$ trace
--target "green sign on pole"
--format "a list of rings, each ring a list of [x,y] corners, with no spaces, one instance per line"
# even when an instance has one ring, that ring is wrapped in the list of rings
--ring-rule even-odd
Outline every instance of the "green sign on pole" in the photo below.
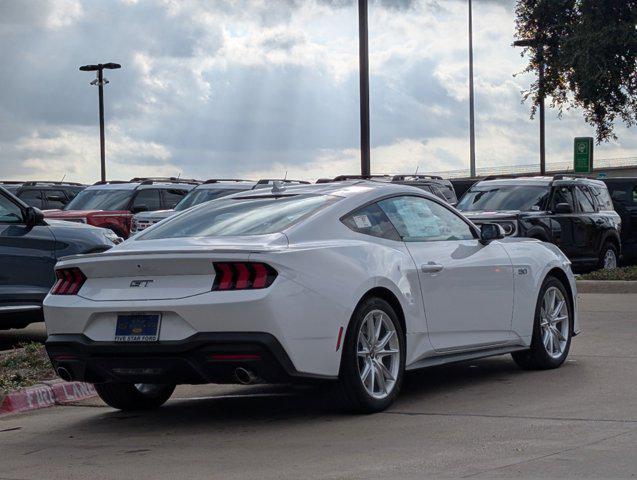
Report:
[[[593,169],[593,137],[578,137],[574,139],[574,171],[577,173],[590,173]]]

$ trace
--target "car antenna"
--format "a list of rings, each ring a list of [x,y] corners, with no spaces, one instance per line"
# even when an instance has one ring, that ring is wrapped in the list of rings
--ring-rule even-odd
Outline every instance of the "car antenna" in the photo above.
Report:
[[[288,172],[287,169],[285,172],[284,181],[287,180],[287,176]]]
[[[419,168],[419,166],[417,165],[414,176],[417,177]]]
[[[67,173],[65,173],[62,178],[60,182],[60,183],[64,182],[64,181],[66,177]]]

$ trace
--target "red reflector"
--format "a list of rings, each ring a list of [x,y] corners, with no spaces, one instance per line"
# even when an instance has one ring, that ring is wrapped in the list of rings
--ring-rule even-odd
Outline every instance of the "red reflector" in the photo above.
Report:
[[[254,360],[258,360],[262,357],[258,354],[213,354],[208,357],[212,360],[233,360],[237,361]]]
[[[56,295],[76,295],[79,291],[86,280],[85,276],[79,268],[74,267],[72,268],[67,268],[57,269],[55,272],[57,280],[51,290],[51,294]]]
[[[267,288],[272,284],[277,276],[277,272],[271,267],[263,263],[253,262],[235,262],[231,263],[223,262],[214,262],[213,265],[216,273],[213,285],[212,290],[238,290]]]
[[[79,358],[75,355],[58,355],[51,357],[56,361],[71,361],[76,360]]]

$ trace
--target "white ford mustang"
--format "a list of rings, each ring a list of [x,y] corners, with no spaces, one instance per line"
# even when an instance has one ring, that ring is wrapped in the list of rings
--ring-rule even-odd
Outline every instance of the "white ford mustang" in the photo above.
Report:
[[[56,265],[57,281],[44,303],[48,354],[61,378],[93,382],[102,399],[117,409],[156,408],[169,398],[176,384],[189,383],[331,381],[349,407],[368,412],[383,410],[395,400],[406,370],[507,353],[523,368],[556,368],[565,361],[573,334],[578,331],[576,288],[569,261],[555,245],[522,238],[505,238],[499,226],[486,223],[481,230],[439,199],[413,187],[364,181],[348,181],[241,193],[185,210],[103,254],[67,257]]]

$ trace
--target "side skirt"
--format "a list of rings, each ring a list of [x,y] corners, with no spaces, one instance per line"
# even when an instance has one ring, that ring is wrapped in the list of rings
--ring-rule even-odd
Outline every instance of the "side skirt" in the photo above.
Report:
[[[518,351],[528,350],[530,348],[525,346],[508,346],[506,347],[502,347],[466,352],[427,357],[407,366],[405,370],[409,371],[429,367],[471,360],[512,353]]]

